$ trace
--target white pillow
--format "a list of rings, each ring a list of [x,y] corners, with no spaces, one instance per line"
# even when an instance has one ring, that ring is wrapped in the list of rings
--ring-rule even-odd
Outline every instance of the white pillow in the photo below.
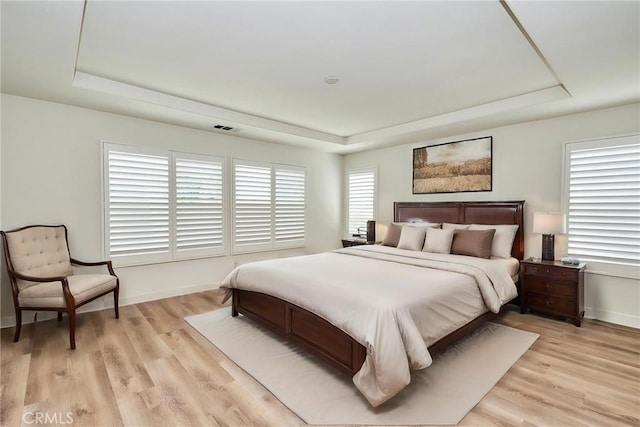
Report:
[[[469,229],[470,225],[468,224],[461,224],[447,223],[443,223],[442,226],[443,229],[458,229],[465,230]]]
[[[442,229],[428,228],[426,231],[426,237],[424,246],[422,250],[423,252],[450,254],[455,229],[451,228],[447,229]]]
[[[519,225],[495,225],[475,224],[471,224],[469,230],[480,230],[495,229],[496,231],[493,238],[491,249],[491,256],[495,258],[511,258],[511,253],[514,239],[518,229]]]
[[[403,226],[402,229],[399,242],[397,248],[402,249],[406,249],[418,251],[422,249],[424,242],[427,228],[425,227]]]

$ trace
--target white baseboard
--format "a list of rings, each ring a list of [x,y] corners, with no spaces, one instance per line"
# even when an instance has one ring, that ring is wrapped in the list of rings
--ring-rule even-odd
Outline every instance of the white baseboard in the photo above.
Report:
[[[184,288],[173,289],[120,298],[119,303],[120,307],[166,298],[209,290],[217,289],[219,286],[212,284],[200,285]],[[80,308],[77,312],[82,313],[97,311],[113,308],[112,293],[107,295]],[[14,314],[9,316],[5,316],[0,319],[0,328],[14,327],[16,323]],[[56,312],[38,312],[38,321],[43,321],[53,319],[57,316]],[[33,323],[33,319],[34,311],[23,311],[23,325]]]
[[[219,285],[215,284],[206,284],[202,285],[198,285],[185,288],[172,289],[139,295],[120,298],[120,305],[123,306],[156,300],[166,298],[211,290],[218,289]]]
[[[640,328],[640,316],[607,311],[602,310],[594,309],[590,307],[585,307],[585,318],[594,319],[600,320],[612,323],[636,328]]]

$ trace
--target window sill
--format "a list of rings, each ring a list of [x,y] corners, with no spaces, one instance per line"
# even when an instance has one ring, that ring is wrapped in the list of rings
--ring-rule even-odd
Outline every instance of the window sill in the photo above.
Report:
[[[175,263],[192,261],[211,258],[218,258],[231,255],[227,252],[223,252],[225,253],[203,255],[190,257],[171,259],[155,260],[128,261],[119,262],[113,259],[111,260],[114,268],[126,268],[160,264]]]

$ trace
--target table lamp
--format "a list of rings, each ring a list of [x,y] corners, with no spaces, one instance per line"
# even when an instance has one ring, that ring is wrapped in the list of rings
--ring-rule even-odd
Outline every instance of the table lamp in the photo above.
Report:
[[[566,234],[566,215],[562,213],[552,212],[547,213],[534,213],[533,228],[533,233],[542,234],[542,260],[547,261],[554,261],[554,235],[559,234]]]
[[[367,222],[367,231],[366,238],[369,243],[375,242],[376,238],[376,221],[374,220],[370,220],[368,221]]]

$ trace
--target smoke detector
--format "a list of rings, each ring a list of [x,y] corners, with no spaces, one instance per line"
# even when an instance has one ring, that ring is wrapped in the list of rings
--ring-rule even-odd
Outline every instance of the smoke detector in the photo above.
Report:
[[[329,75],[331,76],[326,76],[323,80],[325,84],[332,85],[336,84],[339,82],[339,78],[337,76]]]

